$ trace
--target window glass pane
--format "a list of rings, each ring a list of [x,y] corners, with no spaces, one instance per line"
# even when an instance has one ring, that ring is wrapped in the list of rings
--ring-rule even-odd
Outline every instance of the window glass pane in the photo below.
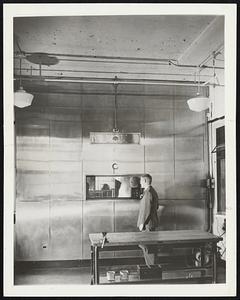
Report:
[[[140,175],[124,175],[120,176],[86,176],[86,199],[104,199],[111,198],[109,199],[116,198],[128,198],[139,199],[142,192],[142,189],[140,183]]]

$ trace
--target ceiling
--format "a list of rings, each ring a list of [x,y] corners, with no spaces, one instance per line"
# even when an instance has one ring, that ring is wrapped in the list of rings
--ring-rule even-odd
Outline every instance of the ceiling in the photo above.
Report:
[[[15,79],[19,74],[19,53],[22,58],[22,73],[25,83],[31,90],[43,88],[59,85],[63,90],[63,80],[77,83],[79,78],[104,79],[112,79],[116,76],[123,80],[150,80],[194,82],[198,79],[195,75],[197,68],[192,66],[197,66],[203,62],[207,66],[212,66],[212,52],[220,49],[216,63],[219,71],[223,68],[224,58],[224,17],[203,15],[187,16],[182,15],[135,16],[108,16],[44,17],[28,17],[14,18]],[[42,65],[31,63],[25,58],[32,53],[46,53],[58,60],[56,65]],[[201,81],[208,81],[213,76],[213,70],[205,68],[201,70]],[[178,66],[170,64],[169,59]],[[66,89],[72,85],[64,84]],[[50,78],[55,81],[43,81]],[[207,57],[211,58],[204,62]]]

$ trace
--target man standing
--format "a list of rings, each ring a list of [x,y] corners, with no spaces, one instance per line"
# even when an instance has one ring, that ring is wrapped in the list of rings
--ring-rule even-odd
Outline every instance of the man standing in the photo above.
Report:
[[[153,187],[151,186],[152,180],[152,179],[151,175],[147,174],[146,174],[141,177],[141,187],[144,188],[144,192],[140,204],[138,219],[137,226],[138,227],[140,231],[155,231],[155,230],[158,225],[158,217],[157,213],[158,205],[158,197],[157,193]]]
[[[152,180],[151,175],[147,174],[141,176],[141,186],[144,190],[142,198],[140,204],[138,219],[137,226],[140,231],[154,231],[158,225],[158,217],[157,213],[158,205],[158,196],[156,190],[151,186]],[[153,264],[157,262],[157,249],[153,249],[153,253],[149,253],[148,246],[139,243],[139,247],[142,249],[146,265],[150,268]]]

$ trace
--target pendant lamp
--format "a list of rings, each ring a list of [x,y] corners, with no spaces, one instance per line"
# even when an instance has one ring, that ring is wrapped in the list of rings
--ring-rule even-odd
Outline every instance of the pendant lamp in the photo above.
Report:
[[[210,99],[209,98],[204,96],[200,94],[199,89],[200,91],[200,70],[199,73],[198,88],[197,92],[196,97],[191,98],[187,101],[189,109],[196,112],[200,112],[205,110],[209,108],[210,103]]]
[[[191,98],[187,101],[189,109],[196,112],[200,112],[205,110],[209,108],[210,100],[208,97],[205,97],[197,93],[196,97]]]
[[[29,93],[28,93],[23,89],[21,79],[21,57],[20,60],[20,77],[19,82],[20,80],[20,86],[18,90],[14,93],[14,105],[20,108],[26,107],[31,105],[34,97],[35,96]]]

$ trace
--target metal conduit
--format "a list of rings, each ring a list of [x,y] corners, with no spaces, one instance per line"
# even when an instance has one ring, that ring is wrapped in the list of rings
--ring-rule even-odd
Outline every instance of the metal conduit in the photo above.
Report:
[[[123,64],[128,64],[145,65],[161,65],[165,66],[170,64],[167,62],[163,63],[157,62],[139,62],[123,61],[101,60],[82,59],[62,59],[62,58],[58,60],[61,61],[65,61],[76,62],[93,63],[100,63]],[[19,59],[19,57],[17,56],[15,56],[14,59]],[[28,60],[26,59],[28,58],[24,57],[22,58]]]
[[[64,69],[66,70],[60,69],[46,69],[42,68],[41,71],[48,72],[63,72],[82,73],[103,73],[116,74],[114,73],[123,74],[144,75],[161,75],[180,76],[186,76],[193,77],[193,75],[192,74],[182,73],[170,73],[152,72],[138,72],[116,71],[118,72],[110,71],[102,71],[84,70],[80,70]],[[39,71],[39,69],[33,68],[21,68],[21,70],[28,71]],[[212,77],[212,75],[204,75],[204,77]],[[20,68],[14,68],[14,70],[20,70]]]
[[[158,81],[145,81],[147,80],[141,81],[130,81],[124,80],[124,81],[104,80],[97,80],[77,79],[54,79],[46,78],[48,79],[44,79],[44,81],[49,82],[63,82],[82,83],[87,83],[106,84],[119,84],[138,85],[161,85],[180,86],[197,86],[199,85],[195,83],[183,82],[174,82],[164,81],[166,82],[161,81],[157,82]],[[205,86],[202,84],[200,84],[200,86]],[[222,85],[217,85],[220,86]]]
[[[212,52],[209,56],[200,63],[199,66],[200,67],[204,64],[208,63],[213,57],[214,55],[215,57],[220,54],[222,53],[220,52],[224,49],[224,45],[220,45],[216,50]]]
[[[143,64],[154,63],[155,64],[160,62],[164,62],[170,65],[177,66],[175,67],[192,68],[196,68],[200,66],[198,65],[193,65],[179,64],[177,59],[169,58],[170,59],[162,58],[146,58],[126,57],[110,56],[90,55],[85,55],[69,54],[49,53],[45,53],[48,55],[54,56],[73,57],[86,58],[89,63],[91,58],[92,59],[94,60],[92,61],[96,63],[96,59],[103,59],[107,60],[111,59],[123,61],[126,61],[126,64],[130,62],[134,64],[135,63],[134,61],[138,62],[140,61],[145,63]],[[213,69],[213,66],[201,65],[201,68],[209,69]],[[31,55],[35,53],[36,52],[25,52],[22,54],[27,55]],[[215,69],[225,69],[222,67],[215,67]],[[108,61],[102,61],[104,63]],[[116,61],[115,62],[112,63],[116,63]]]
[[[174,59],[150,58],[127,57],[113,56],[95,55],[88,55],[72,54],[68,54],[50,53],[46,53],[47,55],[54,56],[73,57],[85,58],[94,59],[109,59],[124,60],[129,61],[127,60],[136,61],[143,61],[162,62],[169,62],[169,60],[178,62],[176,61],[178,60]],[[36,52],[24,52],[25,55],[31,55],[35,53]]]
[[[178,64],[174,63],[171,61],[169,61],[169,63],[177,67],[186,68],[194,68],[209,69],[213,69],[214,67],[212,66],[202,65],[200,66],[196,65],[192,65]],[[224,67],[215,67],[216,70],[217,69],[224,69]]]
[[[35,81],[56,82],[61,82],[80,83],[84,83],[105,84],[114,84],[145,85],[156,85],[187,86],[198,86],[198,84],[190,81],[182,82],[184,81],[173,81],[163,80],[165,81],[150,79],[119,79],[115,80],[110,78],[98,78],[100,79],[92,78],[86,78],[88,77],[82,78],[61,78],[39,77],[34,77],[30,76],[28,77],[23,77],[23,80],[31,81]],[[204,86],[204,82],[203,81],[200,85],[200,86]],[[217,85],[215,83],[215,86],[224,86],[219,84]],[[214,85],[212,84],[208,83],[210,84],[208,85]],[[16,80],[16,78],[13,79]]]

